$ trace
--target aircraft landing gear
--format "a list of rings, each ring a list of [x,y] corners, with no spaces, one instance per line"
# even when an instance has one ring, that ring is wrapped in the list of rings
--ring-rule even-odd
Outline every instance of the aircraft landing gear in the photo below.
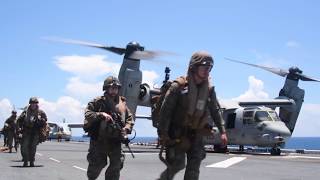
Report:
[[[244,152],[244,146],[243,145],[239,145],[239,150],[240,152]]]
[[[279,156],[281,154],[281,150],[282,149],[275,147],[271,149],[271,152],[270,150],[271,155],[275,155]]]
[[[229,151],[227,147],[228,146],[224,146],[224,147],[221,145],[214,145],[214,152],[221,153],[229,153]]]

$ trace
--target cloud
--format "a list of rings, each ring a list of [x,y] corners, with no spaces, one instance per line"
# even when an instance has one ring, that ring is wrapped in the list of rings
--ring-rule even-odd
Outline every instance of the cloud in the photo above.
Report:
[[[92,83],[83,81],[80,77],[74,77],[70,78],[68,83],[66,86],[66,90],[68,94],[70,96],[79,98],[83,100],[86,100],[88,97],[91,98],[95,97],[102,94],[102,88],[103,82],[96,82],[98,83],[90,82]]]
[[[232,98],[232,100],[239,101],[251,100],[266,99],[269,97],[267,93],[263,91],[264,86],[263,85],[263,81],[255,78],[254,76],[249,76],[248,79],[249,85],[249,89],[243,94],[235,98]]]
[[[56,59],[55,64],[62,70],[76,75],[68,79],[68,83],[65,88],[68,95],[72,97],[78,98],[81,100],[87,100],[99,95],[102,94],[102,90],[103,81],[100,79],[105,79],[109,75],[118,76],[119,71],[121,64],[119,63],[114,63],[107,60],[105,56],[101,55],[79,56],[76,55],[72,56],[61,56],[54,58]],[[142,82],[147,83],[152,87],[155,83],[155,80],[160,76],[154,71],[142,70],[143,78]]]
[[[298,42],[294,41],[291,40],[291,41],[286,42],[286,47],[292,48],[296,48],[301,46],[300,45]]]
[[[159,76],[155,71],[151,71],[146,70],[142,71],[142,77],[143,75],[142,82],[145,83],[146,83],[150,85],[150,87],[154,87],[152,86],[155,85],[156,80]]]
[[[10,101],[9,99],[5,98],[0,101],[0,128],[1,130],[3,126],[6,119],[11,115],[11,111],[13,110],[13,106]]]
[[[68,96],[64,96],[59,98],[58,98],[56,102],[53,102],[47,101],[43,98],[39,98],[39,105],[42,110],[44,110],[47,115],[48,119],[48,121],[62,123],[63,119],[65,119],[67,123],[83,123],[84,115],[84,111],[85,105],[83,104],[79,101],[78,100]]]
[[[105,56],[97,55],[92,55],[90,56],[64,56],[56,57],[55,64],[62,70],[73,74],[73,77],[69,78],[68,83],[65,88],[65,90],[69,97],[62,97],[57,100],[57,102],[50,102],[43,100],[42,104],[44,110],[48,111],[48,117],[54,121],[61,121],[65,118],[69,122],[82,122],[83,118],[83,108],[80,102],[87,102],[94,97],[102,94],[102,89],[103,81],[107,75],[112,75],[117,76],[121,65],[120,63],[114,63],[107,60]],[[137,122],[136,126],[139,136],[156,136],[156,129],[152,128],[151,121],[141,120],[141,119]],[[159,76],[155,71],[143,70],[142,73],[143,78],[142,83],[148,83],[152,88]],[[69,107],[65,109],[61,108],[65,106]]]
[[[76,76],[87,77],[95,77],[105,75],[109,73],[116,75],[118,74],[120,67],[120,63],[114,63],[106,60],[106,56],[100,55],[80,56],[74,55],[72,56],[59,56],[54,59],[56,59],[55,63],[61,70],[75,74]]]
[[[111,75],[117,76],[120,68],[120,63],[114,63],[108,60],[106,60],[106,56],[100,55],[80,56],[74,55],[72,56],[59,56],[54,59],[56,59],[54,63],[58,66],[58,68],[64,71],[74,74],[75,76],[69,78],[68,83],[65,88],[65,90],[69,96],[83,100],[87,100],[99,95],[102,94],[102,86],[103,82],[97,79],[105,79],[106,76]]]

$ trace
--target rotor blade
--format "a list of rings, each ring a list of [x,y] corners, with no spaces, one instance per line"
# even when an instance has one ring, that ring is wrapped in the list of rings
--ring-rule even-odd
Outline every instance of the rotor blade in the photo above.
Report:
[[[110,51],[117,54],[121,55],[125,53],[126,49],[122,48],[115,47],[111,46],[107,46],[92,42],[81,41],[79,40],[67,39],[55,37],[44,37],[43,39],[56,42],[60,42],[64,43],[80,45],[85,46],[91,47],[98,48]]]
[[[299,78],[303,81],[313,81],[320,82],[320,80],[313,78],[307,76],[303,74],[298,74]]]
[[[152,59],[162,56],[168,55],[173,56],[171,55],[176,55],[175,53],[163,51],[152,51],[147,50],[143,51],[134,51],[129,57],[129,58],[136,59]]]
[[[251,66],[260,68],[268,71],[281,76],[284,77],[289,73],[288,71],[283,69],[277,68],[269,67],[258,65],[253,64],[240,61],[228,58],[224,58],[227,60],[232,61],[238,63],[245,64]]]

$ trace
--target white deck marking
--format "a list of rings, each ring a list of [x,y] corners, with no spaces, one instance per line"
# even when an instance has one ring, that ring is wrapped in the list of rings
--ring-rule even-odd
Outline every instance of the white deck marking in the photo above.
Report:
[[[36,155],[43,156],[43,155],[39,153],[35,153],[38,154]]]
[[[56,159],[50,157],[49,159],[58,163],[60,163],[60,161]]]
[[[292,159],[300,158],[303,159],[320,159],[320,157],[306,156],[284,156],[281,158]]]
[[[230,167],[230,166],[240,162],[246,159],[248,157],[233,157],[229,159],[227,159],[227,160],[216,163],[206,166],[207,167],[222,168],[226,168]]]
[[[88,170],[74,165],[73,167],[80,170],[85,171],[86,171]]]

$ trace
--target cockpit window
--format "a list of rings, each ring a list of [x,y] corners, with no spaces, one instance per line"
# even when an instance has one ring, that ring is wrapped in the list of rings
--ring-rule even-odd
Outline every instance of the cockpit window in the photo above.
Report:
[[[267,111],[256,111],[255,116],[255,120],[256,122],[267,121],[273,121],[273,120]]]
[[[271,117],[274,121],[279,121],[280,119],[280,118],[276,112],[274,111],[269,111],[269,113]]]

